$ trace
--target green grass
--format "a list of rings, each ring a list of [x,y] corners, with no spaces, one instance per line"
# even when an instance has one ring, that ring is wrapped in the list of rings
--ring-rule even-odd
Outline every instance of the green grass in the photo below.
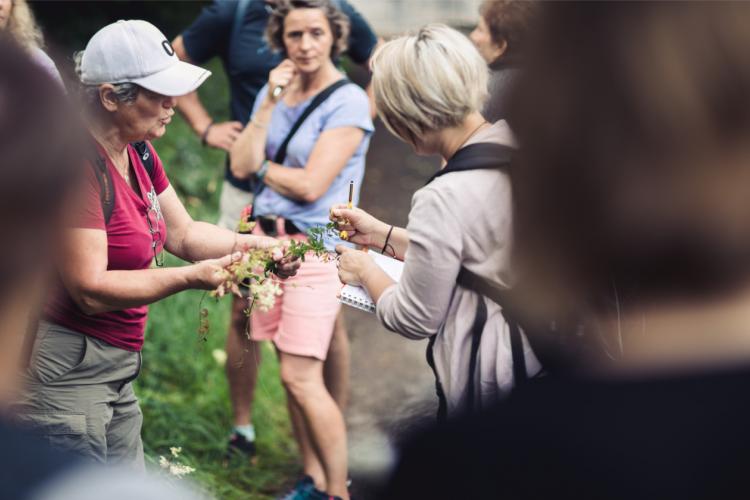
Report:
[[[151,306],[143,355],[143,370],[135,386],[144,414],[143,437],[148,462],[157,463],[160,455],[169,456],[169,447],[182,447],[180,462],[197,469],[190,477],[209,493],[220,499],[270,499],[298,473],[299,467],[289,425],[284,393],[279,381],[277,359],[269,347],[264,353],[254,405],[254,422],[258,435],[259,458],[254,465],[239,457],[226,466],[223,460],[231,419],[228,389],[223,367],[213,358],[212,350],[224,348],[229,311],[229,298],[219,303],[207,296],[202,304],[209,310],[210,331],[204,342],[197,334],[203,292],[186,291]],[[176,115],[165,136],[154,144],[173,185],[194,218],[214,222],[218,215],[218,198],[223,172],[224,153],[203,148],[186,123]],[[201,96],[215,120],[227,119],[227,84],[221,67],[214,61],[209,66],[214,75],[201,89]],[[180,260],[168,255],[167,265],[182,265]]]

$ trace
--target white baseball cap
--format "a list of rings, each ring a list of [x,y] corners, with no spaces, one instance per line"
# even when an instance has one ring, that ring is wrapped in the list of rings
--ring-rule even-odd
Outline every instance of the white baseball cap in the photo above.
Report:
[[[81,61],[81,81],[85,84],[119,83],[132,82],[159,94],[167,96],[179,96],[187,94],[195,90],[211,75],[210,71],[179,60],[167,38],[151,23],[141,20],[120,20],[101,29],[88,42]]]

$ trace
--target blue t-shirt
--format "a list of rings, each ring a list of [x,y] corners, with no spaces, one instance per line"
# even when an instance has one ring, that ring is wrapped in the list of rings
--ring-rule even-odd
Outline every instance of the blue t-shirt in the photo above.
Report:
[[[326,193],[314,202],[310,203],[285,197],[267,186],[256,197],[253,204],[254,215],[276,215],[291,220],[302,232],[316,226],[323,226],[328,223],[330,206],[337,203],[347,203],[350,181],[354,181],[354,203],[358,205],[360,188],[364,177],[365,159],[371,135],[374,129],[370,114],[367,94],[360,88],[352,83],[338,89],[310,114],[288,144],[286,157],[282,165],[292,168],[304,168],[319,137],[324,131],[344,127],[358,127],[366,133],[356,151],[333,181]],[[273,158],[295,122],[314,97],[290,108],[281,99],[275,106],[269,126],[265,150],[267,158]],[[342,240],[327,237],[325,241],[327,249],[331,250]],[[253,115],[262,103],[263,99],[257,99],[253,108]],[[261,89],[261,95],[265,95],[267,85]]]
[[[214,3],[204,8],[198,18],[182,33],[185,50],[192,61],[200,65],[216,55],[221,58],[230,83],[230,107],[232,119],[246,124],[251,110],[260,89],[267,81],[269,72],[282,61],[281,53],[273,52],[266,42],[264,35],[269,17],[269,9],[263,0],[249,0],[238,34],[232,44],[232,33],[238,4],[237,0],[214,0]],[[377,37],[362,16],[344,0],[340,0],[339,5],[343,13],[349,17],[351,27],[347,54],[355,63],[365,64],[377,42]],[[227,167],[227,179],[239,189],[249,190],[249,182],[234,178]]]

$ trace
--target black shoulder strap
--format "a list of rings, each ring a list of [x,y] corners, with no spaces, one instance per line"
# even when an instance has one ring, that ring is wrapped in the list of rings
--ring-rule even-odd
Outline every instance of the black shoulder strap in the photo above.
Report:
[[[516,388],[527,381],[528,377],[521,333],[518,320],[513,312],[511,293],[508,289],[502,288],[463,267],[462,267],[456,280],[458,284],[465,288],[473,291],[491,300],[502,307],[502,313],[509,327],[514,380]],[[471,366],[474,366],[476,353],[472,350],[470,361]],[[486,310],[484,316],[486,317]]]
[[[454,155],[447,163],[445,167],[437,172],[428,180],[428,184],[438,177],[449,173],[469,170],[484,169],[499,169],[508,167],[511,161],[514,150],[513,148],[495,143],[475,143],[460,149]]]
[[[434,358],[434,346],[437,335],[434,335],[429,339],[426,351],[426,360],[434,375],[435,379],[435,389],[438,400],[437,421],[440,422],[445,422],[447,418],[447,401],[437,369]]]
[[[106,160],[99,153],[95,146],[92,145],[90,159],[91,164],[100,187],[100,197],[105,224],[109,224],[115,205],[115,192],[111,173],[106,164]],[[131,143],[141,160],[149,177],[153,179],[155,164],[153,155],[146,141]]]
[[[90,150],[89,160],[98,182],[100,189],[100,198],[105,225],[108,224],[111,218],[115,203],[115,192],[110,171],[107,167],[106,162],[94,145],[92,144]]]
[[[343,78],[326,88],[316,95],[294,124],[285,138],[274,157],[273,162],[278,164],[282,164],[286,157],[287,148],[291,140],[295,134],[312,112],[324,102],[333,93],[340,88],[350,83],[349,79]]]
[[[149,178],[153,179],[155,164],[153,156],[147,142],[145,141],[130,143],[134,148],[139,156],[144,166]]]
[[[282,164],[286,157],[287,148],[291,140],[295,134],[312,112],[337,90],[342,87],[350,83],[349,79],[343,78],[326,88],[316,95],[294,124],[285,138],[274,157],[273,162],[278,164]],[[253,194],[256,198],[264,189],[266,185],[262,182],[259,182],[255,178]]]

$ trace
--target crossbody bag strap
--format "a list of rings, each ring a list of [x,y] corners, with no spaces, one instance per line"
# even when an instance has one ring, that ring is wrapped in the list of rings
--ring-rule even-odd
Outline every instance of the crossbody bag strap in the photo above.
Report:
[[[277,151],[272,161],[277,164],[283,164],[286,157],[288,145],[296,133],[313,111],[317,108],[337,90],[342,87],[350,83],[349,79],[343,78],[326,88],[316,95],[295,122]],[[256,197],[262,192],[265,187],[264,182],[256,182],[256,188],[254,193]]]
[[[311,102],[295,122],[284,140],[274,156],[273,163],[282,164],[286,157],[288,146],[291,140],[302,125],[314,110],[318,107],[334,93],[338,89],[350,83],[348,79],[343,78],[323,90],[315,96]]]

